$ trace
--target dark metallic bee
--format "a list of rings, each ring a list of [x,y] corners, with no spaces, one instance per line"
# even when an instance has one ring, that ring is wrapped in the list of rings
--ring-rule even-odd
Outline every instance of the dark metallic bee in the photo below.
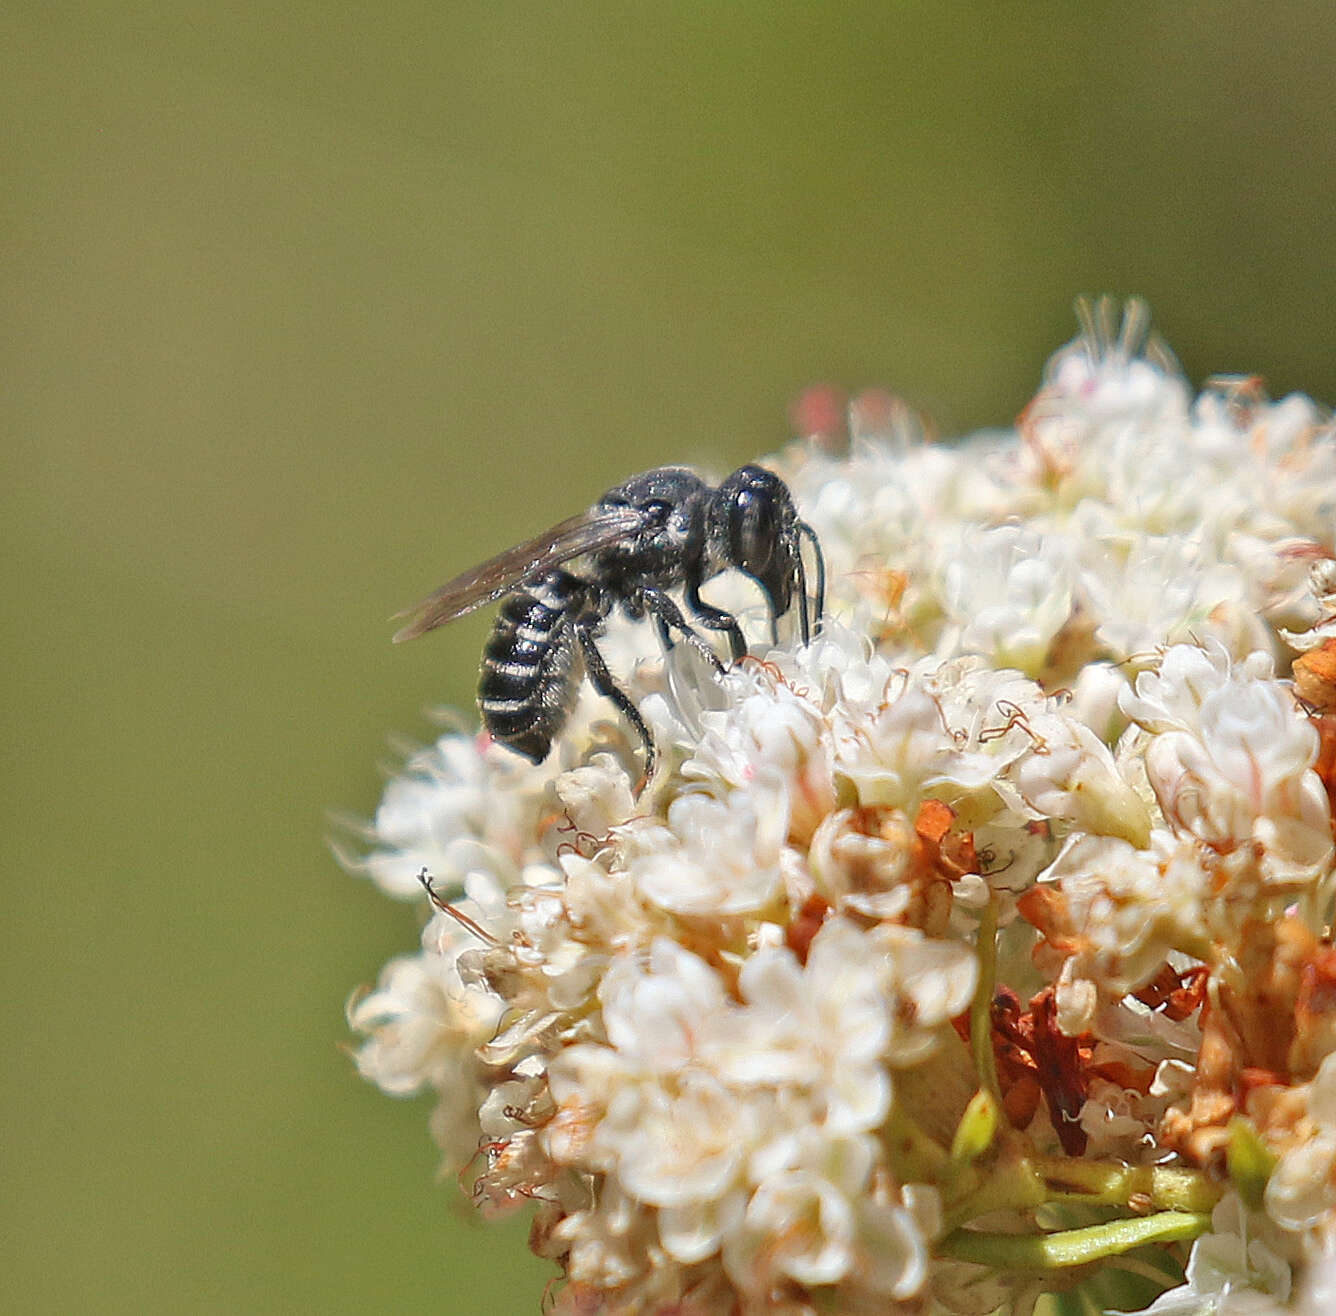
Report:
[[[654,740],[638,709],[613,676],[596,643],[608,616],[618,606],[632,619],[653,618],[666,649],[680,636],[722,673],[723,663],[692,623],[727,636],[733,661],[747,653],[746,641],[735,616],[700,599],[701,585],[731,567],[755,579],[767,599],[772,640],[777,640],[777,620],[796,604],[803,643],[818,629],[824,605],[825,567],[815,531],[798,517],[789,490],[779,477],[760,467],[747,464],[713,489],[688,468],[663,467],[638,475],[606,493],[592,508],[456,577],[402,616],[409,619],[394,641],[409,640],[508,594],[483,654],[478,697],[485,728],[498,741],[535,762],[543,761],[571,712],[578,689],[577,660],[597,690],[617,706],[642,739],[646,752],[645,779],[651,778],[655,764]],[[816,599],[808,598],[802,539],[810,542],[816,566]],[[583,575],[562,569],[562,564],[587,554],[589,564]],[[681,590],[691,622],[668,592]]]

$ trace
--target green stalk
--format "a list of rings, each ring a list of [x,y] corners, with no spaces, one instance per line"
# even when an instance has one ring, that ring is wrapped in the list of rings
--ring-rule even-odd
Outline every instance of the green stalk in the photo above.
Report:
[[[946,1203],[945,1225],[953,1230],[986,1213],[998,1210],[1027,1210],[1051,1201],[1127,1209],[1137,1200],[1161,1211],[1208,1216],[1222,1194],[1222,1189],[1199,1171],[1166,1167],[1129,1166],[1061,1157],[1022,1157],[1013,1161],[999,1160],[986,1175],[958,1179],[964,1192]]]
[[[1088,1204],[1126,1206],[1139,1196],[1158,1209],[1191,1213],[1209,1213],[1220,1199],[1223,1190],[1200,1171],[1172,1167],[1119,1165],[1062,1157],[1035,1157],[1032,1164],[1048,1189],[1047,1200],[1079,1200]]]
[[[991,894],[981,914],[977,935],[978,981],[970,1010],[970,1043],[972,1056],[981,1085],[1000,1105],[1002,1098],[997,1077],[991,1034],[991,1009],[996,979],[998,899]]]
[[[956,1229],[937,1244],[936,1251],[941,1255],[1006,1271],[1058,1269],[1086,1264],[1149,1244],[1194,1239],[1210,1228],[1210,1213],[1167,1211],[1152,1216],[1128,1218],[1093,1226],[1047,1234],[1002,1234]]]

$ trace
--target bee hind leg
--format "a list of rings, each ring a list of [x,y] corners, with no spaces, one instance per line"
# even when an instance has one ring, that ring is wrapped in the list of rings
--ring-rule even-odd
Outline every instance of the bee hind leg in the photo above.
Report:
[[[653,776],[656,765],[657,753],[652,734],[635,704],[614,678],[596,643],[595,632],[602,619],[595,615],[576,621],[575,630],[589,678],[598,693],[613,702],[640,737],[645,751],[644,780],[647,784]]]

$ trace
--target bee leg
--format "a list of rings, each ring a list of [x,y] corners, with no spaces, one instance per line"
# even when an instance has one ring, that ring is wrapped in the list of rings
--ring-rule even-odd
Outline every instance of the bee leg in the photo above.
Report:
[[[694,616],[706,629],[727,632],[733,662],[739,661],[747,652],[747,643],[737,620],[731,613],[708,604],[699,597],[699,582],[691,581],[685,587],[686,601]]]
[[[661,629],[661,633],[675,631],[710,664],[718,675],[723,675],[725,668],[716,653],[685,619],[681,611],[670,597],[653,587],[646,587],[641,592],[646,608],[654,617]]]
[[[645,752],[644,778],[647,783],[653,776],[657,755],[652,735],[639,710],[627,694],[617,683],[597,646],[594,632],[603,620],[596,613],[576,620],[575,629],[589,679],[598,693],[613,702],[641,738]]]

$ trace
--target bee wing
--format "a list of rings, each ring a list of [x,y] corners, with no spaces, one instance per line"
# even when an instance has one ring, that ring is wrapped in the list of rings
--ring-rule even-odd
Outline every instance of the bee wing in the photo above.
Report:
[[[643,526],[644,514],[634,508],[618,508],[585,511],[457,576],[412,607],[395,616],[408,622],[393,637],[395,644],[415,638],[501,597],[516,585],[570,559],[619,541]]]

